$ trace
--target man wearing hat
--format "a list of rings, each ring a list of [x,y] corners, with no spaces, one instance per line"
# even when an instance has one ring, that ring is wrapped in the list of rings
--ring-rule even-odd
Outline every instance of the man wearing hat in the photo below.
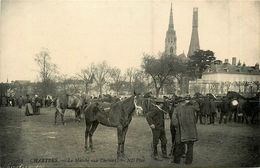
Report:
[[[152,149],[153,150],[152,157],[156,160],[162,161],[161,160],[158,156],[157,146],[159,142],[159,140],[161,141],[162,157],[164,158],[168,158],[167,155],[167,150],[166,146],[167,142],[165,131],[164,114],[166,113],[162,108],[163,105],[161,101],[157,100],[157,101],[155,100],[156,103],[159,103],[159,105],[152,103],[151,104],[149,108],[149,110],[146,114],[146,118],[149,125],[152,131],[153,136]]]
[[[183,155],[185,150],[185,145],[187,149],[186,154],[185,164],[191,164],[193,160],[193,146],[194,142],[198,140],[198,137],[196,125],[196,121],[195,112],[199,110],[199,106],[186,98],[187,99],[182,99],[175,109],[172,116],[172,122],[171,122],[176,130],[175,143],[174,159],[173,162],[179,164]]]

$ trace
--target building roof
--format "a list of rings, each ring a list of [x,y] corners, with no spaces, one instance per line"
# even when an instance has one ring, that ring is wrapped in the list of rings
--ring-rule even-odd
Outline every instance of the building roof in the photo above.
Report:
[[[254,66],[248,66],[242,65],[244,66],[236,65],[232,65],[228,63],[221,63],[219,64],[212,64],[204,71],[203,75],[206,74],[224,73],[229,74],[239,74],[256,75],[260,75],[259,65],[257,64]]]

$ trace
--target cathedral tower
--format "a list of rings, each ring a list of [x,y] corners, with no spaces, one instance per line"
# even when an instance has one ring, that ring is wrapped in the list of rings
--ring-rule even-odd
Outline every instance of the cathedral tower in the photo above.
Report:
[[[176,42],[177,38],[176,37],[176,33],[174,29],[173,18],[172,8],[172,4],[171,3],[170,15],[169,20],[169,24],[168,29],[166,33],[165,44],[165,53],[169,55],[172,54],[176,55]]]
[[[193,8],[193,17],[192,28],[192,32],[190,44],[188,53],[188,57],[190,57],[195,51],[200,49],[199,41],[198,30],[198,8]]]

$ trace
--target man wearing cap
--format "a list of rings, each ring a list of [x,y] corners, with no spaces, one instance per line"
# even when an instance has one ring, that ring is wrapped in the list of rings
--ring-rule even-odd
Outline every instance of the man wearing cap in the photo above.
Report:
[[[167,142],[165,131],[164,114],[166,113],[162,108],[163,105],[161,101],[159,105],[159,106],[152,103],[150,106],[148,113],[147,111],[146,118],[148,123],[152,131],[153,136],[152,149],[153,150],[152,157],[156,160],[162,161],[161,160],[158,156],[157,146],[159,142],[159,140],[161,141],[162,157],[164,158],[168,158],[167,154],[167,150],[166,146]]]
[[[196,125],[196,119],[195,112],[199,110],[199,106],[191,101],[183,99],[180,103],[175,109],[172,116],[172,122],[171,122],[176,130],[176,134],[175,139],[176,143],[175,145],[174,158],[173,162],[179,164],[181,160],[181,158],[184,153],[183,154],[186,145],[187,148],[185,164],[191,164],[193,160],[193,146],[194,142],[198,140],[198,137]]]

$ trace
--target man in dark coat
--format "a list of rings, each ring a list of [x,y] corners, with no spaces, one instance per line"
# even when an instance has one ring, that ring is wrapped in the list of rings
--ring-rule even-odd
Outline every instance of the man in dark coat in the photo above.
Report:
[[[165,130],[164,115],[164,113],[167,113],[163,110],[162,109],[162,104],[159,105],[159,106],[152,103],[150,106],[149,110],[146,115],[146,118],[149,125],[152,131],[153,137],[153,141],[152,145],[153,151],[152,155],[155,160],[161,160],[158,156],[157,146],[159,142],[159,140],[161,141],[162,157],[164,158],[168,158],[167,154],[167,150],[166,146],[167,142]]]
[[[206,96],[202,102],[201,107],[201,114],[204,119],[203,122],[203,124],[206,124],[208,119],[209,119],[210,115],[210,100],[208,96]]]
[[[21,108],[23,104],[23,97],[21,95],[18,99],[18,108]]]
[[[172,123],[174,126],[176,130],[176,137],[175,135],[176,144],[175,146],[176,148],[174,152],[174,163],[175,163],[179,164],[185,148],[185,144],[187,147],[186,158],[185,163],[187,164],[191,164],[193,160],[193,146],[194,142],[198,140],[198,137],[196,125],[196,118],[195,114],[199,109],[199,108],[198,104],[193,104],[190,100],[186,100],[181,102],[180,103],[175,109],[172,116]]]
[[[216,104],[214,99],[212,97],[210,100],[210,124],[214,124],[215,120],[216,110]]]
[[[224,120],[224,124],[228,123],[227,122],[227,118],[228,118],[230,102],[228,98],[227,97],[223,97],[221,100],[220,108],[221,112],[220,113],[220,117],[219,124],[223,123],[222,122],[222,120]]]

